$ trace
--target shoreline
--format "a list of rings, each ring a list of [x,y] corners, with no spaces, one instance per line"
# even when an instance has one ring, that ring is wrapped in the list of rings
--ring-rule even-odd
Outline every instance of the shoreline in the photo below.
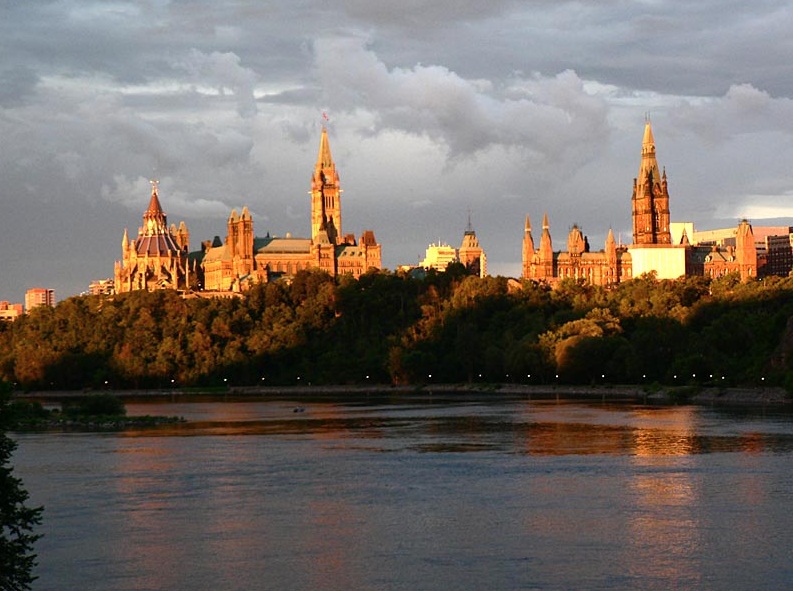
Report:
[[[110,393],[124,399],[165,399],[227,397],[239,398],[270,397],[314,397],[360,395],[391,396],[434,395],[484,395],[533,398],[540,400],[553,399],[619,401],[631,401],[648,404],[679,404],[741,406],[793,406],[793,398],[782,387],[739,387],[727,388],[705,387],[662,387],[649,392],[640,386],[634,385],[567,386],[510,384],[427,384],[403,386],[384,384],[371,385],[267,386],[230,387],[223,389],[188,389],[102,390],[14,392],[13,398],[21,399],[56,401],[77,399],[93,394]]]

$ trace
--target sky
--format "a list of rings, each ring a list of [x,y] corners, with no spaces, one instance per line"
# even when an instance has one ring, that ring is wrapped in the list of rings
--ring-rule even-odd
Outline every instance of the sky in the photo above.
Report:
[[[672,221],[691,221],[701,230],[734,226],[744,217],[756,225],[793,224],[793,8],[789,0],[489,0],[339,0],[192,0],[29,0],[0,0],[0,300],[22,301],[28,287],[53,287],[59,300],[83,292],[91,280],[112,277],[125,227],[134,236],[150,196],[150,179],[158,179],[160,200],[170,223],[187,222],[193,250],[216,235],[223,237],[230,209],[249,206],[256,235],[310,235],[310,181],[326,112],[331,149],[340,175],[344,233],[374,229],[387,268],[417,263],[430,243],[460,244],[469,219],[488,257],[489,273],[519,277],[524,219],[530,214],[536,240],[547,212],[556,251],[564,249],[570,226],[578,223],[595,251],[603,248],[609,228],[625,243],[631,243],[630,197],[639,166],[645,119],[652,120],[658,160],[668,175]]]

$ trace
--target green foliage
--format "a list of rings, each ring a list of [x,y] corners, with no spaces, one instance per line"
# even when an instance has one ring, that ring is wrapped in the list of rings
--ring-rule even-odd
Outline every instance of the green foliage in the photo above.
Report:
[[[782,384],[793,368],[793,285],[792,279],[774,278],[743,283],[734,275],[711,281],[703,276],[663,282],[648,274],[608,289],[566,279],[555,288],[525,280],[520,284],[498,277],[477,278],[452,265],[444,272],[429,271],[423,279],[372,270],[356,280],[346,275],[337,280],[320,271],[301,271],[290,280],[254,285],[242,298],[184,299],[173,291],[135,292],[110,298],[84,296],[65,300],[53,308],[41,308],[0,330],[0,376],[27,389],[82,389],[222,387],[258,384],[391,383],[541,381],[602,382],[684,384],[719,379],[721,384]]]
[[[43,508],[31,508],[25,505],[29,496],[21,481],[13,475],[13,468],[10,463],[12,454],[17,445],[4,433],[10,421],[9,405],[10,389],[0,381],[0,589],[13,591],[30,589],[35,577],[32,572],[36,564],[35,543],[40,536],[34,533],[34,528],[41,523]]]

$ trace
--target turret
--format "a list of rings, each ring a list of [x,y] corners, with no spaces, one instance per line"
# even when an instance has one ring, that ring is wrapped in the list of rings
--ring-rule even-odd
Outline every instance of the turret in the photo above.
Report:
[[[524,228],[523,249],[524,261],[528,255],[530,258],[534,253],[535,249],[533,239],[530,219],[529,215],[526,215],[525,219]]]
[[[549,229],[548,215],[545,212],[543,219],[542,231],[539,252],[541,261],[550,261],[553,257],[553,252],[552,241]]]

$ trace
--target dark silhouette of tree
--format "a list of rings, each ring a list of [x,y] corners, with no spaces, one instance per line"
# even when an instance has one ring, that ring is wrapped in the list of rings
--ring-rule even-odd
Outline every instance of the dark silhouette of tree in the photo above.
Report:
[[[34,528],[41,523],[42,507],[32,508],[25,506],[29,496],[20,479],[14,477],[11,457],[16,445],[6,434],[9,420],[8,404],[10,396],[10,388],[4,383],[0,382],[0,590],[7,591],[28,590],[35,579],[33,572],[36,562],[34,544],[40,536],[34,533]]]

